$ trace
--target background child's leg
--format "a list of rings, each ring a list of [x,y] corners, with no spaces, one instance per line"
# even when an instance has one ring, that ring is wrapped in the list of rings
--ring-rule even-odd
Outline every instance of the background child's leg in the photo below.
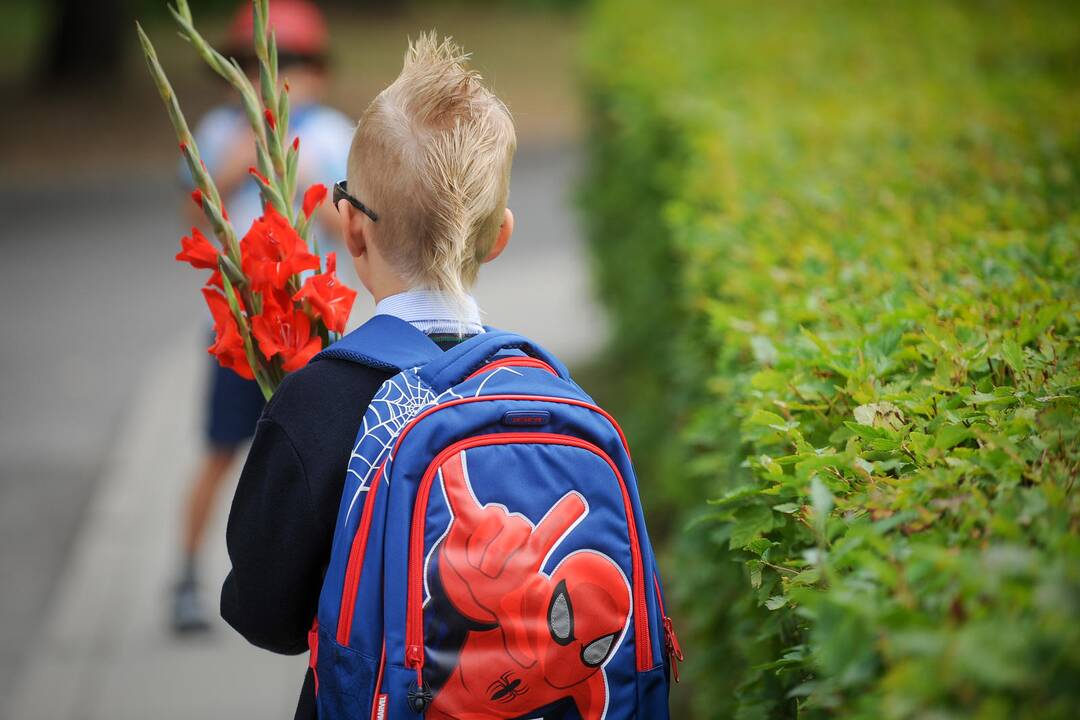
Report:
[[[211,449],[204,457],[188,496],[183,529],[183,550],[188,557],[195,557],[202,548],[206,527],[222,484],[236,457],[237,447]]]
[[[207,451],[194,478],[183,510],[181,547],[182,553],[181,566],[173,597],[172,626],[176,632],[202,631],[209,628],[209,616],[200,600],[197,566],[199,555],[205,543],[205,535],[224,483],[243,444],[251,438],[264,404],[264,399],[256,383],[241,378],[233,372],[213,363],[207,414]]]

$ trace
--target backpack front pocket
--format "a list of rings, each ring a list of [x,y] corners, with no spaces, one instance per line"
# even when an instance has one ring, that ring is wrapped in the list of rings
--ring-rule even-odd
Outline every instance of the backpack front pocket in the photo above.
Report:
[[[467,712],[494,718],[513,718],[569,702],[582,714],[618,700],[608,694],[635,687],[635,673],[653,667],[644,568],[630,493],[615,462],[596,445],[569,435],[534,432],[509,432],[467,438],[446,448],[430,463],[417,488],[408,543],[404,666],[415,671],[413,690],[436,717]],[[624,707],[634,707],[636,699],[628,696]]]
[[[318,637],[314,645],[317,655],[311,666],[316,670],[317,684],[316,701],[320,717],[343,718],[353,716],[355,707],[367,707],[374,691],[378,661],[349,647],[338,644],[335,634],[321,628],[317,628]]]

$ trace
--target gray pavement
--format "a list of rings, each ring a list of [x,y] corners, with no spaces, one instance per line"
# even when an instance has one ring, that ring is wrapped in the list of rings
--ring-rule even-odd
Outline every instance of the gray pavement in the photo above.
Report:
[[[222,624],[203,640],[179,642],[165,632],[165,598],[175,568],[178,507],[197,458],[204,361],[200,303],[195,276],[171,261],[177,240],[175,188],[165,177],[96,188],[66,188],[62,201],[45,191],[1,192],[0,211],[7,220],[0,243],[5,256],[0,302],[8,311],[0,320],[0,515],[0,679],[0,712],[12,720],[83,718],[291,717],[305,659],[278,657],[251,647]],[[603,341],[604,320],[589,297],[587,271],[569,200],[576,158],[571,147],[522,148],[515,165],[511,201],[517,217],[516,235],[505,255],[482,273],[477,295],[490,323],[523,331],[572,362],[586,359]],[[226,571],[223,504],[211,532],[205,567],[209,597]],[[358,303],[353,316],[360,321],[370,313],[371,303]]]
[[[107,455],[117,439],[117,426],[149,359],[160,354],[162,344],[201,313],[191,275],[171,260],[178,237],[176,188],[168,176],[89,185],[72,185],[60,180],[51,188],[4,187],[0,192],[0,251],[3,255],[0,294],[0,434],[0,656],[0,714],[24,663],[27,648],[36,643],[56,585]]]

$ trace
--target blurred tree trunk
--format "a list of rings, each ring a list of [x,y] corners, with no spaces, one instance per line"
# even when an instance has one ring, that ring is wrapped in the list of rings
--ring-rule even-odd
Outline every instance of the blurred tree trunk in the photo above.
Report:
[[[42,65],[42,79],[47,84],[106,81],[115,77],[121,71],[127,37],[131,34],[125,0],[52,0],[53,13],[51,30],[46,45]]]

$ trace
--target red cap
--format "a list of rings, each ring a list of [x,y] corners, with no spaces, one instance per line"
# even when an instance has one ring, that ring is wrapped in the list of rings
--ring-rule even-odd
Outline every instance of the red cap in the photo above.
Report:
[[[328,32],[325,18],[317,6],[308,0],[270,0],[269,5],[269,24],[276,38],[279,51],[300,55],[324,55],[328,48]],[[251,2],[246,2],[237,9],[230,25],[228,41],[233,53],[252,52],[253,38],[253,11]]]

